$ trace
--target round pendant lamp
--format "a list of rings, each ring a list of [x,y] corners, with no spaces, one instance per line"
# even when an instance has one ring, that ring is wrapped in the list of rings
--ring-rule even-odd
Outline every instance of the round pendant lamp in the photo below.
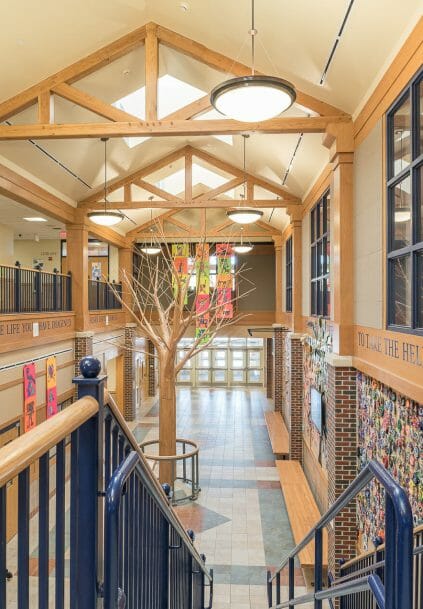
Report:
[[[218,112],[232,119],[244,122],[255,122],[262,121],[277,117],[289,108],[296,101],[296,94],[295,87],[289,82],[277,77],[255,74],[255,37],[258,33],[255,27],[255,19],[254,0],[252,0],[252,25],[249,32],[252,40],[251,46],[252,54],[252,74],[248,76],[237,77],[222,82],[211,91],[210,98],[211,103]]]
[[[235,244],[232,248],[236,253],[240,254],[244,254],[248,253],[253,250],[253,245],[250,243],[244,243],[243,238],[243,233],[244,229],[245,228],[241,227],[241,239],[239,244]]]
[[[151,223],[150,230],[150,243],[148,244],[143,245],[140,249],[142,252],[148,255],[156,255],[160,253],[162,248],[158,246],[158,244],[153,243],[153,230],[152,221],[153,223],[152,208],[150,211],[150,219]]]
[[[91,221],[98,225],[110,227],[119,224],[124,218],[123,212],[111,210],[107,208],[107,159],[107,144],[108,138],[100,138],[104,143],[104,209],[87,213],[87,216]]]
[[[244,206],[241,206],[228,209],[226,213],[229,219],[236,223],[241,224],[250,224],[255,222],[260,219],[263,215],[263,211],[250,207]],[[245,176],[246,172],[246,141],[250,136],[247,134],[243,134],[243,160],[244,182],[244,193],[243,198],[246,199],[246,180]]]

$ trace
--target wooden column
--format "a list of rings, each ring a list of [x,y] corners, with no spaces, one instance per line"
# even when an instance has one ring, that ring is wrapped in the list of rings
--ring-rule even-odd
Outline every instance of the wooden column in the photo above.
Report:
[[[282,282],[282,251],[283,247],[281,235],[274,235],[273,238],[275,250],[275,319],[277,323],[280,323],[282,319],[283,305]]]
[[[334,323],[333,350],[340,355],[351,355],[353,351],[353,208],[353,134],[352,123],[345,123],[341,125],[329,125],[325,134],[323,142],[330,150],[330,160],[333,165],[330,190],[330,223],[331,245],[331,319]]]
[[[89,325],[88,294],[88,227],[82,212],[77,211],[75,223],[66,225],[67,241],[67,267],[72,275],[72,308],[75,313],[75,331],[80,332],[88,331]]]
[[[292,231],[292,272],[293,276],[292,281],[292,329],[294,333],[300,333],[302,330],[302,218],[301,209],[294,209],[290,211]]]
[[[120,280],[122,283],[122,297],[124,304],[132,309],[133,301],[132,295],[124,280],[124,276],[129,278],[133,273],[133,251],[132,247],[127,247],[123,248],[119,248],[119,270]],[[126,322],[134,322],[128,310],[124,306],[125,318]]]

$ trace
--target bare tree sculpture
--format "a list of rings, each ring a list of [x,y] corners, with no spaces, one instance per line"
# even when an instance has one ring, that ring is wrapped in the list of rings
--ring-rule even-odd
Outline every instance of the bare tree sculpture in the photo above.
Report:
[[[218,289],[210,289],[208,306],[199,311],[196,296],[200,288],[199,284],[201,273],[195,272],[206,262],[204,252],[206,248],[198,247],[196,251],[202,251],[201,255],[191,259],[191,266],[188,270],[188,276],[182,277],[175,265],[170,248],[163,235],[155,234],[155,245],[161,250],[154,256],[145,253],[137,246],[134,250],[139,262],[133,273],[121,270],[123,298],[117,295],[137,325],[138,334],[151,340],[156,349],[159,365],[159,455],[176,455],[176,395],[175,388],[177,376],[188,360],[196,355],[210,344],[216,335],[245,316],[235,313],[231,319],[222,315],[223,305],[219,300]],[[232,273],[236,289],[231,291],[231,300],[225,302],[234,305],[254,289],[252,282],[245,277],[246,267],[243,265]],[[200,316],[208,317],[208,327],[205,334],[196,337],[182,359],[176,361],[178,345],[181,339],[191,328],[195,327]],[[171,464],[161,461],[159,477],[161,482],[173,482]],[[205,245],[207,239],[203,238],[198,246]]]

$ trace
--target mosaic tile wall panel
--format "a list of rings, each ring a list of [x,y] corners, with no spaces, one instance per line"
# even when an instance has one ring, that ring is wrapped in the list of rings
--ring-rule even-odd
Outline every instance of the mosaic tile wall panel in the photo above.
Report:
[[[357,379],[358,421],[359,470],[371,459],[375,459],[383,463],[408,493],[413,512],[415,525],[423,523],[423,406],[415,402],[366,375],[359,373]],[[378,535],[383,538],[384,502],[383,493],[377,483],[372,483],[361,496],[358,503],[358,521],[363,549],[367,549]]]
[[[311,327],[312,334],[305,339],[304,344],[304,398],[303,421],[303,434],[304,440],[312,454],[321,465],[323,470],[327,471],[327,445],[326,430],[324,429],[321,435],[313,422],[311,416],[311,388],[314,387],[322,394],[324,402],[327,391],[327,375],[326,354],[332,350],[332,341],[331,336],[324,319],[318,319]]]

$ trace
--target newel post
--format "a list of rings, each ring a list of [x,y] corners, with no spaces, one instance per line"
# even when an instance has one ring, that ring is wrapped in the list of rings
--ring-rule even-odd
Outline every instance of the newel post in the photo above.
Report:
[[[71,503],[74,509],[71,524],[71,559],[70,564],[71,574],[77,573],[77,577],[70,578],[77,584],[71,588],[71,605],[80,609],[96,609],[99,584],[103,579],[103,541],[102,537],[104,477],[103,454],[103,429],[104,389],[107,375],[99,375],[101,368],[101,362],[91,355],[81,359],[79,368],[82,374],[74,378],[73,382],[77,388],[78,399],[89,396],[95,398],[99,404],[99,413],[85,422],[82,426],[72,433],[71,440]]]

